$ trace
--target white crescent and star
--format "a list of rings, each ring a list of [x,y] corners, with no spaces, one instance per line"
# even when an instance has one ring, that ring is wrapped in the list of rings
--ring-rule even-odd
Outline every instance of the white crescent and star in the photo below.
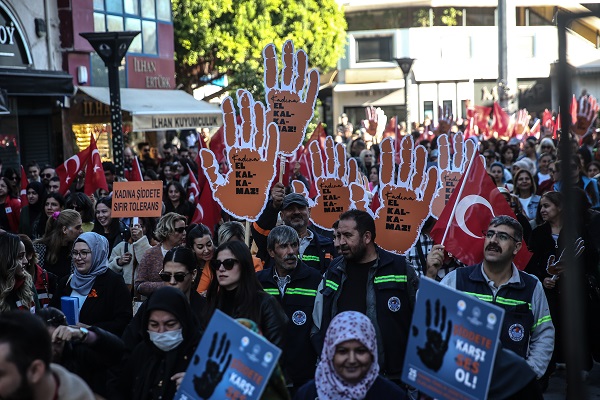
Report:
[[[493,217],[495,216],[493,208],[489,201],[483,197],[478,195],[468,195],[463,198],[456,206],[455,217],[458,225],[465,233],[474,238],[479,239],[484,237],[476,235],[469,230],[466,224],[465,219],[465,215],[468,209],[472,206],[476,204],[480,204],[488,208]]]
[[[95,148],[92,152],[91,157],[94,165],[93,170],[94,174],[95,173],[100,169],[99,163],[95,162],[94,161],[94,154],[97,154],[99,159],[100,159],[100,155],[98,150],[96,149]]]
[[[80,160],[78,155],[74,155],[63,163],[67,174],[65,181],[68,184],[71,178],[71,174],[69,173],[69,169],[68,164],[69,166],[69,161],[74,160],[76,165],[74,176],[79,170],[80,168]]]

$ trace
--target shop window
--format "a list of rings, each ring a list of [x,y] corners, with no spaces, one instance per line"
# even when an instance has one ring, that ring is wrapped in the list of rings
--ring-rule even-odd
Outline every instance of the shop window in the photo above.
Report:
[[[478,8],[468,8],[466,11],[465,21],[467,26],[495,26],[495,8],[491,7],[482,7]]]
[[[93,4],[94,10],[104,10],[104,0],[93,0]]]
[[[142,26],[141,20],[134,18],[125,18],[125,29],[128,31],[142,31]],[[142,35],[137,35],[132,42],[127,52],[134,53],[142,53]]]
[[[464,119],[468,118],[467,117],[467,105],[469,104],[470,100],[461,100],[461,117]]]
[[[379,37],[371,37],[355,38],[356,44],[356,63],[365,62],[392,61],[393,45],[393,37],[389,36],[381,36]]]
[[[106,6],[106,11],[108,12],[122,14],[123,12],[123,0],[105,0]]]
[[[125,13],[128,14],[139,15],[140,13],[139,4],[138,0],[124,0],[124,5]]]
[[[144,18],[148,18],[153,19],[156,17],[155,8],[155,0],[143,0],[142,3],[142,17]]]
[[[143,43],[144,53],[149,54],[157,54],[157,42],[156,27],[156,23],[151,21],[142,21],[142,37]]]
[[[106,28],[105,15],[101,13],[96,13],[95,11],[94,16],[94,31],[97,32],[105,32]]]
[[[106,23],[107,31],[112,32],[117,32],[122,31],[124,30],[123,19],[121,16],[107,15],[106,19]]]
[[[434,116],[433,107],[433,101],[424,101],[423,104],[424,117],[425,119],[429,119],[433,121],[433,114]]]
[[[444,114],[449,113],[449,114],[453,114],[453,101],[451,100],[443,100],[442,105],[443,109],[442,109]]]
[[[159,20],[166,21],[171,21],[171,1],[169,0],[156,0],[157,19]]]

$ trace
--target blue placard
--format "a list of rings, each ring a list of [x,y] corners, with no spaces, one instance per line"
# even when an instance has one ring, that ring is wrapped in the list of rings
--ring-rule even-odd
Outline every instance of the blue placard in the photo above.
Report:
[[[63,296],[61,298],[61,309],[64,314],[69,325],[76,325],[79,321],[79,310],[80,312],[79,304],[79,300],[77,297]]]
[[[277,347],[220,311],[216,310],[207,328],[187,370],[183,381],[174,399],[179,400],[202,399],[243,399],[248,400],[259,399],[281,354],[281,350]]]
[[[504,314],[503,309],[442,285],[430,279],[422,278],[420,284],[407,347],[402,379],[406,383],[437,399],[467,400],[486,399],[488,392]]]

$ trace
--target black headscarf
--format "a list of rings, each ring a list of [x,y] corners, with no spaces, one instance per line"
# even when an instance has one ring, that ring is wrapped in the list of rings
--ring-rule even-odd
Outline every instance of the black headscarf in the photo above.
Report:
[[[38,201],[34,204],[29,204],[30,223],[34,224],[33,223],[40,215],[44,208],[45,200],[47,195],[45,187],[41,182],[34,181],[29,183],[26,188],[26,190],[32,189],[39,195]]]

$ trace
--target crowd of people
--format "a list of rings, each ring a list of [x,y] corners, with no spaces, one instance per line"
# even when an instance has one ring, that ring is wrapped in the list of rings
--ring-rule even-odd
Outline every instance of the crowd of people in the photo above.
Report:
[[[600,359],[600,349],[590,335],[599,328],[600,301],[598,297],[600,236],[598,228],[600,157],[593,132],[583,138],[581,145],[573,138],[573,157],[561,159],[557,140],[549,136],[475,140],[492,180],[509,203],[516,217],[494,217],[485,233],[484,261],[471,267],[451,258],[428,236],[435,219],[429,217],[415,246],[404,257],[378,247],[374,219],[367,211],[345,210],[329,231],[311,225],[309,200],[303,195],[291,192],[291,182],[274,183],[267,206],[250,228],[224,212],[217,227],[191,223],[195,207],[188,193],[189,171],[197,171],[190,148],[165,144],[162,159],[151,155],[148,142],[124,150],[126,173],[131,169],[134,157],[138,157],[146,180],[163,180],[164,189],[163,212],[160,218],[112,218],[111,188],[117,177],[113,163],[103,163],[109,189],[86,197],[81,181],[75,181],[66,196],[60,195],[55,168],[27,163],[28,185],[19,189],[20,176],[13,168],[4,169],[0,181],[0,297],[0,372],[5,364],[15,364],[12,386],[0,383],[0,398],[43,398],[41,393],[56,393],[55,399],[90,399],[95,395],[110,399],[172,399],[208,323],[217,309],[233,318],[245,320],[273,344],[283,349],[280,365],[286,389],[282,390],[273,379],[267,392],[272,399],[334,399],[415,398],[419,395],[400,379],[421,275],[502,306],[506,310],[496,368],[515,371],[510,390],[503,392],[500,374],[495,372],[491,388],[498,398],[540,399],[552,372],[565,366],[564,312],[560,298],[563,286],[561,254],[569,244],[561,234],[564,221],[561,166],[570,163],[581,222],[577,232],[585,246],[578,253],[589,284],[584,313],[587,326],[581,337],[587,356],[584,374]],[[372,197],[377,195],[379,185],[379,144],[359,130],[354,134],[347,118],[336,134],[369,181]],[[429,166],[438,164],[437,136],[415,126],[413,138],[426,148]],[[62,307],[61,296],[78,299],[79,325],[68,325]],[[512,261],[520,248],[526,244],[534,255],[524,271],[517,270]],[[526,339],[516,342],[510,332],[517,323]],[[294,178],[308,185],[311,179],[294,169]],[[24,188],[29,204],[22,207],[17,196]],[[454,124],[447,134],[460,134],[462,126]],[[63,394],[71,386],[78,386],[77,391]]]

